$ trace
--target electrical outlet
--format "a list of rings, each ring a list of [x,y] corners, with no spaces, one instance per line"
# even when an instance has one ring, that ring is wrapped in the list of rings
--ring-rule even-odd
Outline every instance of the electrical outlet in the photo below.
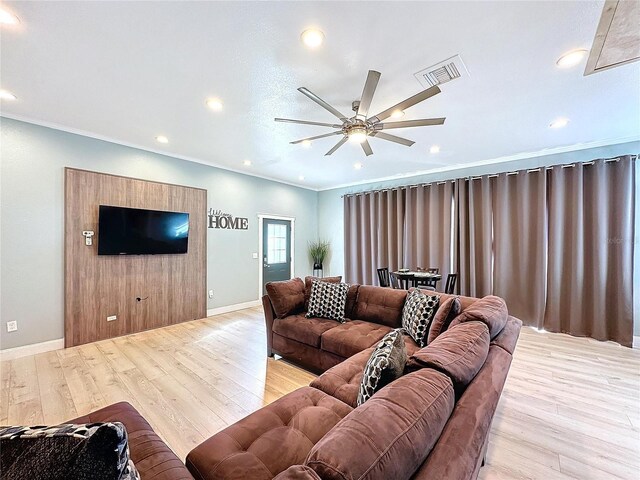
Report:
[[[17,331],[18,327],[17,326],[17,321],[10,321],[8,322],[7,323],[7,330],[8,332],[12,332]]]
[[[209,289],[208,295],[211,300],[214,296],[214,291],[212,288],[210,291]]]
[[[252,252],[252,258],[254,259],[258,259],[258,253],[254,252],[253,254]]]
[[[107,316],[107,320],[108,322],[117,320],[117,315],[110,315],[112,316]]]

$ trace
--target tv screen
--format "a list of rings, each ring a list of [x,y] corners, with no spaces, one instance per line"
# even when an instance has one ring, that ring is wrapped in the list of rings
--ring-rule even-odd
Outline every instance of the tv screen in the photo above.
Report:
[[[189,225],[189,213],[183,213],[99,205],[98,255],[131,255],[154,254],[178,254],[187,253]]]

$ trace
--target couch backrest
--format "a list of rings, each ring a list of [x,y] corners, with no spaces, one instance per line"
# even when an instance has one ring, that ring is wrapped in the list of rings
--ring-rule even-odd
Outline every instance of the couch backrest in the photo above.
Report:
[[[402,377],[378,392],[370,399],[338,422],[311,450],[305,464],[310,467],[324,480],[365,479],[370,480],[407,479],[419,468],[435,445],[454,408],[455,396],[451,381],[446,375],[431,369],[423,369]]]
[[[389,288],[373,286],[361,285],[358,290],[357,298],[350,318],[385,325],[394,328],[399,328],[401,324],[402,311],[407,294],[407,290],[396,290]]]

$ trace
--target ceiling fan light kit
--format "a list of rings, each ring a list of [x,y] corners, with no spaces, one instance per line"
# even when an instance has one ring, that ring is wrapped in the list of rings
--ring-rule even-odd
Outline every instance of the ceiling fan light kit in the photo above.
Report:
[[[416,142],[382,132],[384,130],[425,126],[442,125],[445,121],[445,117],[404,121],[382,122],[389,117],[396,118],[403,115],[405,110],[441,92],[439,86],[432,86],[369,118],[368,113],[381,74],[377,71],[369,70],[360,100],[352,102],[352,110],[356,112],[354,116],[348,117],[303,86],[297,90],[339,119],[340,123],[330,123],[281,118],[275,118],[275,122],[283,122],[332,128],[338,130],[325,134],[306,138],[290,142],[292,144],[299,144],[322,138],[339,135],[344,137],[324,155],[331,155],[348,140],[353,143],[360,143],[366,156],[374,154],[368,142],[368,137],[373,137],[407,146],[412,146]]]

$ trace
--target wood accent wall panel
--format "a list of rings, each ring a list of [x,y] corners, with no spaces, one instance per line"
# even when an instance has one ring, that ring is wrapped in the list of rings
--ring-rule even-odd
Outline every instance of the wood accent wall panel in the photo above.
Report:
[[[65,168],[65,346],[68,347],[206,317],[206,224],[207,190],[168,184],[75,169]],[[97,254],[99,205],[109,205],[157,210],[189,212],[189,241],[187,254],[161,255],[101,256]],[[93,246],[86,246],[82,230],[94,230]],[[107,322],[106,317],[117,314],[118,320]],[[135,297],[147,298],[139,303]]]

